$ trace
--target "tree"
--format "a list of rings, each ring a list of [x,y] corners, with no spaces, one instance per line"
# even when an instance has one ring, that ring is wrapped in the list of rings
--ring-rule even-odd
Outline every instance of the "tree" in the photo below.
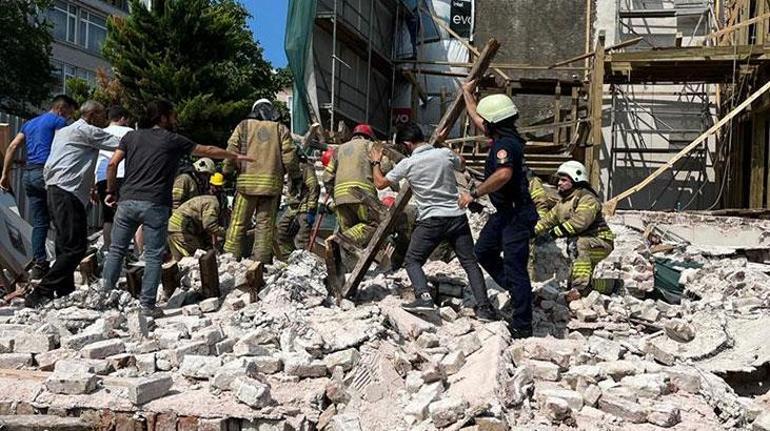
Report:
[[[0,109],[16,115],[25,116],[35,113],[35,106],[39,106],[49,97],[54,81],[51,74],[50,56],[52,37],[49,31],[49,25],[44,21],[45,14],[39,12],[47,10],[50,5],[50,0],[3,0],[0,9],[0,41],[2,41],[2,54],[0,54]]]
[[[76,101],[79,107],[86,101],[93,98],[94,90],[88,82],[81,78],[66,78],[65,85],[66,89],[65,93]]]
[[[195,141],[204,144],[224,145],[233,128],[248,112],[255,99],[264,97],[272,99],[275,91],[270,64],[263,59],[261,47],[253,39],[246,22],[248,14],[242,5],[233,0],[164,0],[150,11],[137,0],[132,0],[130,16],[123,18],[112,17],[108,22],[108,35],[102,52],[113,66],[116,78],[124,92],[126,106],[138,115],[150,100],[163,97],[175,103],[180,118],[180,130]]]

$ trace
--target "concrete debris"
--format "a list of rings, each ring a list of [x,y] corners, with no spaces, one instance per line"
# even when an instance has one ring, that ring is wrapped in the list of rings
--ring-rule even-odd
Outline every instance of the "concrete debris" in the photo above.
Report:
[[[180,430],[182,416],[200,414],[198,429],[230,429],[231,418],[241,418],[241,430],[316,429],[348,431],[396,429],[513,430],[598,429],[770,429],[770,407],[756,392],[767,384],[761,376],[770,360],[770,315],[770,279],[763,268],[735,249],[727,253],[692,245],[667,252],[652,252],[637,223],[621,224],[637,213],[624,213],[609,220],[616,235],[615,251],[595,269],[594,276],[623,284],[612,296],[594,292],[568,303],[565,281],[570,269],[566,240],[537,247],[538,264],[533,284],[533,338],[512,341],[505,322],[482,323],[474,318],[472,295],[458,260],[429,262],[424,268],[440,305],[433,315],[418,316],[402,309],[408,279],[404,270],[388,273],[370,272],[360,286],[356,302],[345,299],[337,306],[325,286],[326,269],[323,261],[307,251],[296,251],[285,261],[265,266],[265,284],[255,302],[244,289],[246,271],[254,263],[225,254],[218,256],[222,296],[200,300],[200,273],[196,256],[180,260],[181,286],[163,303],[165,316],[154,320],[140,315],[137,302],[123,291],[106,292],[89,284],[37,311],[10,305],[0,322],[0,370],[21,407],[23,392],[14,373],[45,372],[44,379],[35,374],[35,408],[51,413],[109,408],[130,415],[157,412],[159,426],[170,419],[160,417],[173,409]],[[698,262],[703,267],[683,270],[679,282],[687,290],[677,305],[646,296],[655,289],[655,256],[680,262]],[[504,316],[510,316],[510,296],[488,278],[489,297]],[[673,223],[666,216],[641,214],[649,223]],[[470,216],[472,226],[482,225],[485,214]],[[716,221],[698,228],[720,229]]]

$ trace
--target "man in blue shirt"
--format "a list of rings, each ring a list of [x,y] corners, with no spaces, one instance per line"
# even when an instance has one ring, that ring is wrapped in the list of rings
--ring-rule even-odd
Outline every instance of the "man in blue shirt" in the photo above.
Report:
[[[462,193],[459,202],[460,207],[465,207],[479,197],[488,194],[496,210],[482,230],[476,244],[476,255],[481,265],[499,285],[510,292],[513,311],[509,327],[513,338],[524,338],[532,335],[532,292],[527,266],[530,239],[533,235],[538,216],[529,192],[524,159],[524,141],[517,132],[515,122],[518,117],[518,111],[510,98],[504,94],[495,94],[485,97],[477,105],[473,95],[475,80],[462,85],[467,112],[476,126],[493,140],[485,166],[485,181],[470,193]]]
[[[26,122],[10,144],[4,159],[0,188],[7,191],[11,189],[11,173],[14,155],[19,147],[24,144],[27,150],[26,163],[23,179],[24,189],[29,201],[29,216],[32,226],[32,243],[34,263],[30,276],[31,279],[41,279],[48,271],[49,265],[47,258],[45,246],[50,219],[47,203],[47,194],[43,174],[43,168],[49,156],[55,132],[67,125],[67,121],[77,108],[77,103],[67,95],[60,95],[53,98],[51,110]]]

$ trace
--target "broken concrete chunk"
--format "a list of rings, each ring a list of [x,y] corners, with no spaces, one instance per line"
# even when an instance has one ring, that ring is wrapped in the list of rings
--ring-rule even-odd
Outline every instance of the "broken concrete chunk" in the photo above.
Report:
[[[357,350],[353,348],[337,352],[336,352],[326,356],[323,360],[329,370],[333,370],[335,367],[339,366],[345,371],[352,369],[358,362],[360,358],[360,355]]]
[[[655,398],[667,392],[667,386],[666,377],[662,374],[638,374],[640,375],[629,376],[625,377],[620,381],[621,385],[628,388],[640,397]]]
[[[583,322],[593,322],[597,320],[598,316],[594,310],[590,309],[581,308],[576,311],[576,315],[578,319]]]
[[[137,405],[144,404],[152,400],[165,396],[173,385],[173,381],[170,375],[166,374],[157,374],[147,377],[130,379],[127,385],[128,399],[133,403]]]
[[[19,353],[33,353],[37,354],[47,352],[56,348],[56,338],[53,334],[39,333],[40,332],[35,333],[19,332],[14,338],[14,352]]]
[[[533,375],[536,379],[548,381],[558,381],[560,377],[559,367],[553,363],[544,361],[530,360],[525,364],[532,369]]]
[[[423,348],[433,348],[439,346],[439,339],[437,335],[432,333],[426,333],[421,334],[416,341],[417,345]]]
[[[81,349],[80,353],[83,358],[96,359],[103,359],[110,356],[125,352],[125,345],[123,341],[119,339],[110,339],[89,344]]]
[[[204,341],[193,341],[184,344],[170,351],[170,356],[169,358],[171,365],[176,367],[180,366],[183,360],[186,355],[210,355],[210,346]]]
[[[340,414],[331,418],[328,428],[330,427],[332,431],[362,431],[360,421],[358,415],[352,414]]]
[[[578,392],[566,389],[547,389],[543,390],[537,390],[536,395],[537,399],[543,402],[548,398],[560,398],[567,402],[570,408],[575,411],[579,411],[583,407],[584,401],[583,396]]]
[[[266,384],[258,380],[248,377],[242,376],[235,379],[232,384],[231,388],[238,400],[243,403],[253,408],[261,409],[270,405],[273,403],[270,392],[270,387]]]
[[[439,310],[439,314],[441,318],[445,320],[450,322],[455,321],[459,317],[456,311],[451,307],[441,307]]]
[[[571,410],[569,403],[565,400],[561,398],[553,397],[547,397],[545,400],[543,405],[546,413],[551,419],[553,421],[558,422],[562,421],[571,415],[572,408]]]
[[[242,376],[252,378],[257,377],[257,369],[255,364],[252,360],[244,358],[239,358],[226,363],[217,371],[211,383],[212,387],[222,390],[230,390],[235,379]]]
[[[89,344],[104,340],[106,338],[103,333],[93,332],[84,332],[68,337],[62,338],[61,343],[61,347],[74,350],[79,350]]]
[[[148,353],[146,354],[140,354],[135,356],[136,362],[136,366],[139,373],[144,374],[153,374],[156,370],[156,353]]]
[[[237,356],[263,356],[272,354],[273,351],[271,346],[278,346],[278,337],[274,332],[264,329],[259,329],[249,333],[237,341],[233,347],[233,353]]]
[[[679,390],[695,394],[699,393],[701,389],[701,375],[699,371],[693,368],[678,366],[664,368],[662,372],[667,376],[672,384]]]
[[[408,371],[405,381],[405,385],[407,392],[411,393],[415,393],[419,391],[419,389],[423,386],[425,382],[422,377],[422,373],[418,371]]]
[[[637,404],[638,403],[631,402],[619,397],[607,395],[603,395],[599,400],[598,404],[600,410],[633,423],[644,423],[647,419],[647,413],[645,409]]]
[[[765,412],[757,417],[755,421],[752,424],[752,431],[770,431],[770,412]]]
[[[4,354],[0,354],[0,368],[19,369],[27,367],[31,367],[33,364],[33,355],[30,353],[6,353]]]
[[[274,374],[280,372],[283,368],[283,362],[281,358],[275,355],[273,356],[263,356],[247,357],[248,361],[255,364],[256,368],[259,373],[266,374]]]
[[[59,348],[43,353],[34,355],[39,370],[44,371],[53,371],[56,364],[61,361],[78,357],[78,352],[70,349]]]
[[[127,325],[129,333],[132,336],[130,337],[139,339],[147,337],[149,334],[149,327],[148,320],[139,310],[135,310],[126,316],[127,320]]]
[[[695,337],[695,329],[692,325],[680,319],[672,319],[664,322],[664,331],[668,337],[676,341],[684,343],[692,341]]]
[[[434,402],[429,405],[429,411],[431,419],[436,427],[443,428],[455,423],[463,416],[465,411],[468,407],[468,403],[461,398],[449,397]]]
[[[97,387],[97,379],[95,375],[81,371],[68,372],[58,371],[50,375],[45,382],[46,388],[51,392],[59,394],[76,395],[92,393]]]
[[[395,304],[391,303],[382,305],[382,312],[390,323],[403,338],[415,340],[424,332],[435,332],[435,326],[428,322],[402,309],[399,304]]]
[[[601,371],[601,375],[609,376],[616,380],[619,380],[626,376],[635,375],[641,371],[635,363],[627,360],[620,360],[616,361],[602,362],[595,364]]]
[[[187,377],[197,379],[208,379],[214,377],[222,363],[221,358],[212,356],[192,355],[185,355],[182,362],[180,369],[181,374]]]
[[[215,297],[209,298],[204,300],[199,303],[200,310],[204,313],[208,313],[215,312],[219,309],[220,303],[220,299]]]
[[[462,351],[457,350],[449,353],[441,360],[440,365],[445,371],[447,375],[452,375],[460,371],[465,363],[465,356]]]
[[[193,340],[198,341],[198,340],[205,341],[209,346],[214,346],[221,341],[225,337],[221,329],[217,326],[212,326],[203,329],[193,334]]]
[[[675,426],[681,421],[680,409],[672,404],[666,403],[658,404],[651,408],[647,416],[647,421],[652,424],[657,425],[661,427],[668,428]]]
[[[284,357],[284,371],[287,375],[301,377],[299,378],[319,377],[323,377],[327,375],[327,368],[323,361],[317,360],[312,360],[308,355],[296,354],[289,354]]]
[[[12,353],[14,348],[14,338],[11,336],[3,336],[1,337],[0,338],[0,353]]]
[[[429,407],[432,402],[438,399],[443,392],[444,391],[443,382],[438,381],[427,385],[420,389],[405,408],[404,412],[408,415],[413,416],[419,420],[424,420],[427,416]]]
[[[593,407],[596,406],[599,399],[602,395],[601,389],[596,385],[588,385],[582,392],[583,397],[586,405]]]

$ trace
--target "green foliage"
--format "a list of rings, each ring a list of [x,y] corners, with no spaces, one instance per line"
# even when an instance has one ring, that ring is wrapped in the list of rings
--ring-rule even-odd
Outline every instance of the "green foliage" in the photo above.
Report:
[[[111,18],[108,22],[108,36],[102,51],[113,66],[116,78],[122,88],[125,105],[136,114],[140,114],[147,103],[155,98],[166,98],[177,105],[180,122],[180,131],[199,143],[224,145],[233,128],[249,111],[253,102],[262,97],[272,99],[275,91],[270,65],[262,58],[262,49],[253,39],[246,22],[248,14],[241,4],[233,0],[165,0],[149,11],[136,0],[132,0],[130,16],[123,18]]]
[[[291,88],[294,82],[293,75],[290,68],[286,67],[275,70],[277,71],[273,76],[274,85],[277,91],[288,88]]]
[[[77,102],[78,106],[82,105],[85,101],[93,98],[94,90],[88,82],[81,78],[67,78],[65,82],[66,94],[73,98]]]
[[[44,20],[44,14],[37,12],[46,10],[50,5],[50,0],[0,0],[0,41],[2,41],[2,54],[0,54],[0,109],[22,116],[33,114],[34,107],[43,104],[49,97],[53,82],[49,60],[52,38],[49,32],[49,26]]]

